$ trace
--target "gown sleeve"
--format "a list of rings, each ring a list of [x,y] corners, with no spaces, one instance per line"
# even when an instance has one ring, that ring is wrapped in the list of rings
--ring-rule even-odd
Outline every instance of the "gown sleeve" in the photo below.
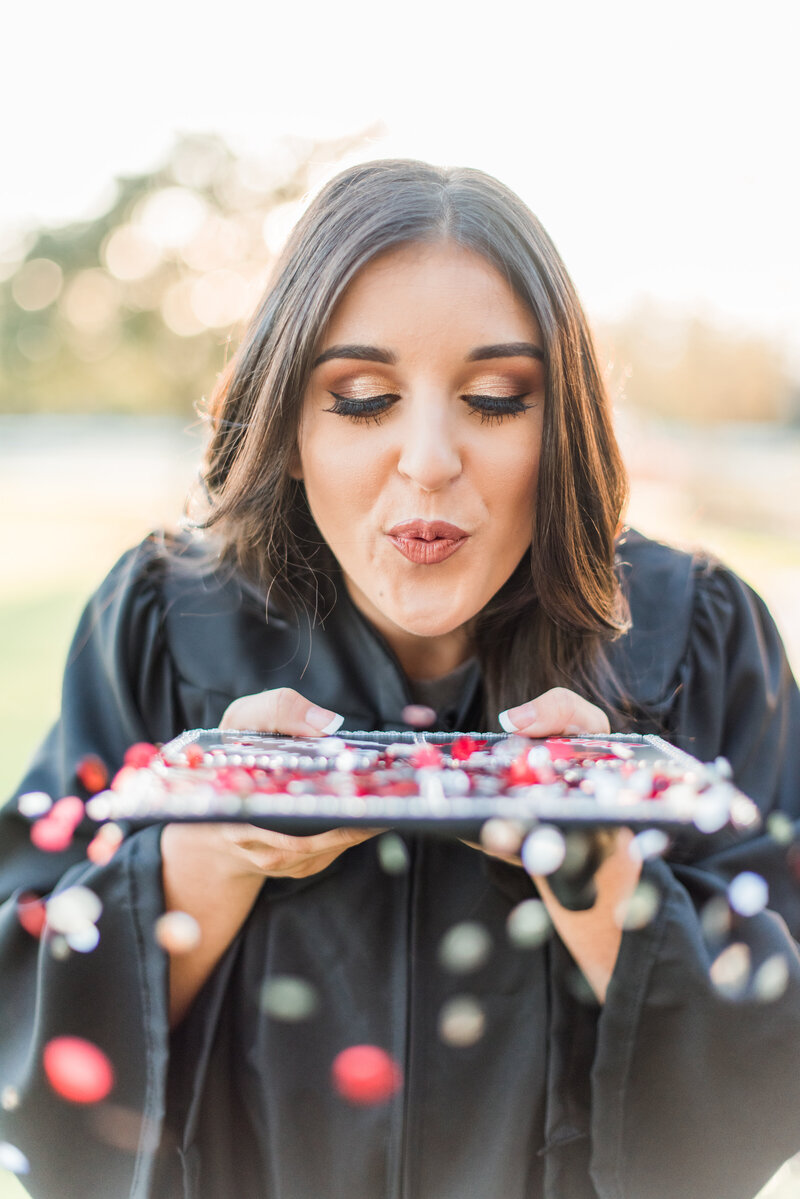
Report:
[[[153,924],[163,910],[158,825],[128,836],[107,865],[94,865],[85,855],[93,831],[84,820],[67,850],[46,853],[32,846],[30,821],[20,815],[14,798],[0,812],[0,1096],[0,1137],[23,1151],[31,1165],[24,1183],[34,1199],[63,1199],[146,1194],[163,1111],[163,1091],[168,1049],[166,954],[153,951]],[[170,659],[163,640],[156,548],[147,542],[119,562],[87,606],[74,639],[65,673],[61,716],[34,759],[18,793],[44,791],[54,798],[83,792],[74,771],[85,754],[97,754],[113,774],[131,742],[165,740],[183,728]],[[22,892],[46,897],[77,884],[91,889],[102,902],[98,945],[92,952],[55,953],[50,933],[38,939],[23,927],[17,913]],[[84,1037],[109,1057],[115,1076],[108,1099],[91,1105],[69,1101],[56,1094],[44,1076],[42,1057],[46,1044],[58,1036]]]
[[[690,634],[667,713],[668,735],[703,761],[724,755],[732,765],[736,783],[758,803],[765,821],[760,833],[738,843],[724,833],[708,838],[701,852],[645,862],[643,877],[661,897],[656,916],[642,928],[626,930],[600,1021],[592,1075],[592,1177],[599,1199],[751,1199],[785,1160],[800,1150],[800,966],[800,897],[792,839],[800,833],[800,699],[777,630],[762,601],[737,577],[719,566],[697,565]],[[749,916],[732,911],[726,898],[729,881],[746,870],[760,874],[769,887],[768,907]]]

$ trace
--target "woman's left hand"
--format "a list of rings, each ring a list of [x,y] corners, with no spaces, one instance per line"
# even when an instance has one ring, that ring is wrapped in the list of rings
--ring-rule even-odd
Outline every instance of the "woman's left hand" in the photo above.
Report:
[[[545,876],[533,875],[533,880],[547,908],[557,932],[589,983],[599,1002],[603,1003],[621,944],[624,913],[639,881],[641,870],[641,858],[632,847],[633,833],[624,827],[616,831],[598,830],[597,835],[604,841],[605,857],[595,875],[597,898],[592,908],[586,911],[571,911],[559,904]],[[610,731],[609,719],[603,711],[567,688],[554,688],[525,704],[500,714],[500,724],[508,731],[531,737],[570,736],[585,733],[606,733]],[[508,861],[521,865],[519,858],[506,853],[495,853]]]
[[[575,735],[583,733],[610,733],[609,719],[602,710],[572,691],[559,687],[544,693],[535,699],[515,708],[500,713],[499,722],[506,732],[532,737]]]

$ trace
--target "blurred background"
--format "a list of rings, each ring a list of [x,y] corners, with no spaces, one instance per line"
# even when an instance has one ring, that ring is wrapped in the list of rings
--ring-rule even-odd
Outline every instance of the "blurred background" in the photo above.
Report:
[[[546,9],[498,0],[482,16],[412,0],[395,10],[349,0],[334,8],[256,13],[241,0],[228,0],[223,13],[143,0],[113,28],[97,0],[62,6],[34,2],[14,14],[0,86],[4,120],[0,213],[0,793],[8,793],[58,708],[61,670],[80,608],[120,553],[153,528],[178,521],[202,450],[201,408],[269,277],[270,267],[290,227],[323,181],[353,162],[400,155],[482,168],[514,188],[543,221],[565,260],[596,329],[632,482],[629,521],[651,536],[718,553],[766,597],[797,669],[800,665],[800,269],[795,51],[800,22],[795,0],[766,0],[758,6],[677,0],[661,12],[628,0],[568,0]],[[769,1189],[771,1199],[791,1193],[786,1172]],[[23,1192],[0,1170],[0,1197]]]

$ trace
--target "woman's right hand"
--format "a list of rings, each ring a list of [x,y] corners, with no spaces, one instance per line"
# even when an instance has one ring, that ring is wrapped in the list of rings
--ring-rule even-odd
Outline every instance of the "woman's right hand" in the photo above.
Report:
[[[381,830],[345,828],[297,837],[242,823],[168,823],[162,831],[161,848],[165,909],[188,912],[200,925],[200,943],[190,952],[172,957],[170,965],[170,1022],[173,1027],[182,1017],[249,913],[266,877],[304,878],[322,871],[347,849],[376,835]],[[319,736],[323,731],[332,732],[341,726],[342,718],[313,704],[294,690],[280,689],[242,697],[231,704],[222,717],[219,727],[298,736]]]
[[[308,836],[293,836],[243,824],[218,825],[221,842],[227,845],[243,870],[267,877],[306,877],[322,870],[347,849],[376,835],[382,830],[341,828]],[[316,736],[335,733],[342,724],[343,716],[313,704],[298,692],[287,687],[242,697],[234,701],[226,710],[220,723],[220,728],[299,736]]]

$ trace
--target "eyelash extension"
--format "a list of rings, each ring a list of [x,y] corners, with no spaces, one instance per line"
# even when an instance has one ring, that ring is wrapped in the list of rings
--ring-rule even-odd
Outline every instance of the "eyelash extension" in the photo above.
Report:
[[[468,402],[472,411],[480,414],[481,424],[487,424],[498,423],[507,417],[515,417],[530,409],[534,405],[524,402],[529,393],[522,393],[516,396],[500,397],[485,395],[465,395],[461,398]]]
[[[533,405],[524,402],[529,392],[514,396],[503,397],[467,394],[460,397],[467,403],[471,410],[479,415],[482,424],[498,423],[507,417],[519,416]],[[367,421],[371,420],[378,424],[380,420],[400,397],[391,393],[354,400],[331,392],[335,402],[324,411],[358,420]]]
[[[377,424],[400,397],[389,393],[377,396],[367,397],[362,400],[352,400],[331,392],[335,402],[325,411],[363,421],[373,421]]]

